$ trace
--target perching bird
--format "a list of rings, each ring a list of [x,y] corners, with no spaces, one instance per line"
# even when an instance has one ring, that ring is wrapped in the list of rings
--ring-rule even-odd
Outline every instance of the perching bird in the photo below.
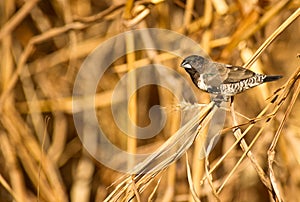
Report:
[[[184,59],[181,65],[187,72],[190,76],[194,84],[200,89],[204,91],[209,93],[218,95],[217,97],[221,98],[225,101],[229,101],[229,98],[248,89],[259,85],[263,83],[277,80],[283,77],[281,76],[270,76],[256,73],[252,71],[239,66],[235,66],[219,63],[213,62],[203,57],[196,55],[191,55]]]

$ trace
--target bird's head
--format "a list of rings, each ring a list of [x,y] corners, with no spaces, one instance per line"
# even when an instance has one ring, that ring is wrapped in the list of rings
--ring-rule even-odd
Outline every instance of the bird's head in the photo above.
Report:
[[[202,66],[203,66],[207,59],[204,58],[204,57],[197,55],[192,55],[187,57],[182,61],[181,66],[182,67],[187,71],[189,72],[194,70],[201,71]]]

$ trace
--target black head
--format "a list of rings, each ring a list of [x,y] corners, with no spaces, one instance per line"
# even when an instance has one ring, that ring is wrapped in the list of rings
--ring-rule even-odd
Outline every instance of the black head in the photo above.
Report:
[[[200,75],[203,69],[203,65],[205,64],[207,60],[204,58],[200,56],[196,55],[193,55],[189,56],[182,61],[181,65],[190,76],[194,84],[198,87],[198,83]]]
[[[200,71],[201,71],[201,69],[206,62],[208,60],[203,57],[198,55],[192,55],[190,56],[189,56],[182,61],[181,66],[182,67],[187,71],[189,72],[189,70],[194,69]]]

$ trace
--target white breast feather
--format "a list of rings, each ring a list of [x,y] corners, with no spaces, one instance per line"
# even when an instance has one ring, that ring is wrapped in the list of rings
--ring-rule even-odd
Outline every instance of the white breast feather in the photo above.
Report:
[[[200,75],[199,79],[198,80],[198,87],[201,89],[206,91],[207,90],[207,86],[204,82],[203,75]]]

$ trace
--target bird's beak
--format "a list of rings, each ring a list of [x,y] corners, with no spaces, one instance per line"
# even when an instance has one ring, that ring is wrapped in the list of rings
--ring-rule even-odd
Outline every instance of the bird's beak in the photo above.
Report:
[[[181,68],[182,67],[186,69],[191,69],[192,67],[190,64],[185,61],[184,60],[181,64]]]

